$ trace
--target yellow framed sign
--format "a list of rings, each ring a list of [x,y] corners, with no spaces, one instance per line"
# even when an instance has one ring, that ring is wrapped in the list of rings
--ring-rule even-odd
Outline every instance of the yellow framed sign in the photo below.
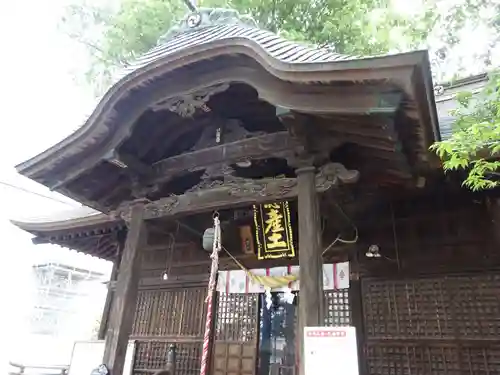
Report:
[[[290,217],[289,202],[284,202],[263,204],[259,205],[254,205],[254,210],[255,234],[257,245],[257,254],[259,260],[268,259],[291,258],[295,256],[295,252]]]

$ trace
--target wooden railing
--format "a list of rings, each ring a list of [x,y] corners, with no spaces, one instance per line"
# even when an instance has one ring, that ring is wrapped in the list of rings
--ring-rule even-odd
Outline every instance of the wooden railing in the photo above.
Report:
[[[26,365],[10,362],[9,364],[11,367],[17,369],[9,372],[9,375],[23,375],[27,374],[40,375],[67,375],[69,366],[46,366],[30,365]]]

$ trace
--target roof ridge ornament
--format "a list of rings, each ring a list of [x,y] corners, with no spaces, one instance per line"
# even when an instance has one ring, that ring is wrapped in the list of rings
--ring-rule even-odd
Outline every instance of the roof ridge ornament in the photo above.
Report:
[[[208,27],[220,25],[239,25],[254,28],[258,28],[258,26],[251,16],[246,15],[242,15],[237,11],[232,9],[218,8],[200,8],[196,9],[191,3],[190,9],[194,9],[191,13],[187,14],[180,22],[170,28],[168,32],[161,36],[158,41],[158,45],[162,44],[182,34]]]

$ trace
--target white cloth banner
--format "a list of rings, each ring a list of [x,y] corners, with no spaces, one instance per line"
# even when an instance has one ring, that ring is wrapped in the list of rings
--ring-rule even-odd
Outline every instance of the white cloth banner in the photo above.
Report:
[[[231,270],[229,271],[218,271],[218,278],[217,291],[222,293],[231,294],[263,293],[265,291],[263,285],[253,283],[244,270]],[[349,262],[332,264],[323,264],[323,286],[324,290],[332,290],[349,288]],[[272,276],[299,275],[299,266],[286,266],[263,269],[254,269],[249,271],[255,275],[262,276]],[[273,289],[273,291],[283,291],[288,288],[296,291],[300,289],[300,280],[297,280],[284,287]]]

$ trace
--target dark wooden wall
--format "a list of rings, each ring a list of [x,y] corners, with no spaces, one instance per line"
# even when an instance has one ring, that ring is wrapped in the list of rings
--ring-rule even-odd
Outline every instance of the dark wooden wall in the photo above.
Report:
[[[376,375],[400,374],[485,375],[500,373],[500,271],[500,250],[495,238],[490,215],[487,211],[484,198],[471,195],[443,193],[402,201],[393,201],[380,211],[378,219],[359,231],[363,234],[364,248],[358,249],[359,269],[362,300],[362,313],[357,325],[363,331],[362,340],[363,350],[361,363],[365,374]],[[366,258],[363,254],[370,242],[379,245],[382,255],[380,259]]]
[[[326,325],[354,324],[358,330],[359,351],[362,374],[377,375],[401,374],[486,375],[500,373],[500,292],[500,252],[496,243],[491,218],[482,197],[463,192],[424,192],[409,199],[393,197],[376,200],[360,214],[346,207],[345,211],[360,233],[357,245],[343,245],[336,247],[327,254],[325,261],[350,260],[352,269],[350,290],[325,292]],[[200,248],[200,241],[179,242],[172,253],[165,239],[165,245],[144,251],[141,283],[132,338],[139,340],[134,368],[136,373],[145,373],[165,367],[168,344],[176,342],[179,351],[177,368],[180,374],[193,375],[199,371],[201,349],[205,317],[205,300],[210,260],[209,254]],[[258,309],[256,296],[230,295],[217,298],[215,361],[221,375],[228,373],[232,365],[235,374],[251,375],[254,367],[247,365],[256,359],[256,348],[258,333]],[[286,262],[262,262],[235,252],[248,268],[268,267]],[[371,243],[379,246],[382,257],[374,259],[364,256]],[[324,229],[324,246],[336,236],[336,229],[327,225]],[[237,269],[233,261],[222,255],[221,269]],[[231,313],[234,309],[245,316],[236,325]],[[168,270],[168,281],[162,281],[162,273]],[[353,235],[349,228],[344,236]]]
[[[360,271],[363,276],[379,276],[412,275],[469,271],[500,268],[500,253],[495,239],[491,216],[487,211],[485,201],[482,197],[463,193],[443,192],[424,195],[402,200],[384,201],[363,220],[359,223],[360,241],[359,246],[366,246],[359,249]],[[383,257],[377,260],[369,259],[363,256],[369,244],[378,244]]]

